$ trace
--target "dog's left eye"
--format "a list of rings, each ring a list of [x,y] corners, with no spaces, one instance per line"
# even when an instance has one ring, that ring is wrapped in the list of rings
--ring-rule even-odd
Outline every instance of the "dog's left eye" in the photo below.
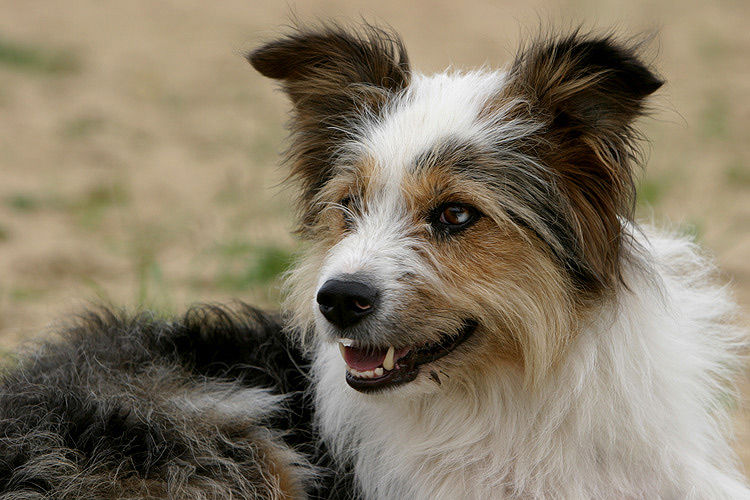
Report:
[[[440,206],[436,211],[432,224],[450,232],[458,231],[467,227],[477,219],[479,214],[477,210],[470,206],[458,203],[449,203]]]

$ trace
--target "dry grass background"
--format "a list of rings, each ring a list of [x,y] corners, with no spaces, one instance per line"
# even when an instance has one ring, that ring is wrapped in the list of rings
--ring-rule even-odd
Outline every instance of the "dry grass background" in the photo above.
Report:
[[[281,31],[293,10],[299,18],[365,19],[391,25],[403,35],[415,67],[423,71],[508,63],[520,37],[545,24],[615,27],[628,34],[659,30],[651,56],[668,83],[657,101],[658,112],[642,126],[652,145],[648,172],[641,182],[640,215],[692,232],[716,255],[744,310],[750,310],[750,26],[750,2],[743,0],[629,1],[569,0],[560,2],[467,0],[395,1],[312,0],[292,6],[275,0],[132,0],[108,3],[97,0],[36,1],[0,0],[0,346],[6,353],[26,337],[44,335],[59,318],[97,301],[177,313],[192,301],[242,299],[271,306],[278,302],[278,276],[294,252],[289,195],[277,187],[283,176],[276,165],[286,107],[283,97],[244,63],[242,52]],[[738,409],[739,454],[750,471],[750,416]]]

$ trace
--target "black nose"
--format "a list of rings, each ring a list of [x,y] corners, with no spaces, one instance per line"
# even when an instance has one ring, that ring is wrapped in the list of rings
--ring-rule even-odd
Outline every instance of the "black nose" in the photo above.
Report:
[[[347,279],[332,279],[325,282],[318,292],[317,299],[320,311],[329,322],[342,329],[353,325],[374,311],[377,298],[377,291],[374,287],[360,279],[351,278]]]

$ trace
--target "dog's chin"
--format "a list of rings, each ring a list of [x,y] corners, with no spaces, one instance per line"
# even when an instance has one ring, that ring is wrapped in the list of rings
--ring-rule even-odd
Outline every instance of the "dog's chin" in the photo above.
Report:
[[[415,380],[421,371],[428,368],[430,364],[450,354],[473,335],[479,323],[473,320],[464,320],[461,327],[456,331],[443,334],[437,342],[408,346],[397,349],[393,347],[377,348],[369,347],[365,348],[357,347],[356,343],[345,340],[340,341],[341,352],[347,365],[346,381],[351,388],[363,393],[375,393],[405,385]]]

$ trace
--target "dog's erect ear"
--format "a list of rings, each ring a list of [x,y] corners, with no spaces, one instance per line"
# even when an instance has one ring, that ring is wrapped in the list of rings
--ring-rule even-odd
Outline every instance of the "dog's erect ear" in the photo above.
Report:
[[[302,230],[314,220],[316,211],[313,205],[316,194],[332,175],[332,165],[338,145],[349,138],[359,120],[368,114],[377,114],[389,94],[405,88],[409,84],[410,72],[405,50],[398,36],[368,25],[357,32],[348,31],[334,25],[326,25],[319,29],[300,29],[284,38],[271,42],[255,50],[247,56],[252,66],[265,76],[281,81],[282,87],[293,103],[293,115],[290,123],[291,143],[287,155],[292,177],[302,182]]]
[[[406,53],[401,40],[395,35],[370,25],[364,26],[360,32],[347,31],[333,24],[317,30],[301,29],[286,37],[269,43],[250,53],[248,59],[255,69],[265,76],[283,81],[285,90],[295,105],[308,106],[315,103],[303,102],[313,95],[337,95],[350,91],[352,85],[358,84],[397,91],[406,86],[409,80],[409,68]],[[331,108],[331,104],[326,102],[321,111]],[[351,103],[342,103],[343,108],[351,107]]]
[[[616,129],[627,124],[642,112],[643,99],[661,87],[662,83],[639,59],[635,48],[629,48],[610,37],[593,38],[576,33],[561,40],[534,44],[516,59],[509,74],[513,82],[519,85],[532,99],[532,104],[548,111],[557,125],[585,129]]]
[[[663,83],[638,58],[636,49],[617,42],[611,37],[591,37],[576,33],[560,40],[536,43],[518,56],[508,74],[508,90],[511,96],[521,96],[518,112],[527,115],[531,111],[534,121],[542,123],[540,140],[533,146],[535,155],[540,155],[555,177],[554,181],[567,205],[565,216],[574,241],[580,285],[596,290],[606,288],[620,278],[620,252],[623,242],[622,221],[632,218],[635,194],[633,164],[637,158],[637,135],[632,125],[635,118],[644,113],[644,99],[658,89]]]

